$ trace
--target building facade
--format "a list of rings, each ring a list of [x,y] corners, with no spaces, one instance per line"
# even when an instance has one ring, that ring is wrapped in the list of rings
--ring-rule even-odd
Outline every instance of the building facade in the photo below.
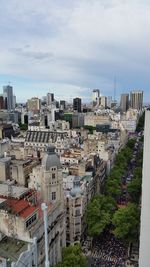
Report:
[[[150,250],[149,252],[150,244],[150,177],[149,173],[150,171],[149,167],[150,149],[150,111],[148,110],[145,115],[145,120],[144,141],[144,149],[143,166],[143,170],[142,189],[142,193],[141,214],[141,219],[140,240],[140,247],[139,262],[139,266],[142,267],[149,267],[150,261]]]
[[[81,98],[74,98],[73,101],[73,109],[76,111],[81,112]]]
[[[121,94],[120,107],[122,112],[126,112],[128,110],[129,106],[129,94]]]
[[[92,96],[93,106],[95,106],[99,105],[99,101],[100,93],[99,89],[93,89]]]
[[[143,91],[138,90],[136,91],[132,91],[130,94],[130,104],[131,108],[139,110],[141,110],[143,106]]]
[[[4,108],[8,110],[12,110],[14,109],[13,100],[13,87],[8,85],[7,86],[3,86],[3,92],[4,104]]]

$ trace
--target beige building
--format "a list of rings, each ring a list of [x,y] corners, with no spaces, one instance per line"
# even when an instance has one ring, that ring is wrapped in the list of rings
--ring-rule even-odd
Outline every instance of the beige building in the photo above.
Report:
[[[135,90],[131,92],[130,95],[130,104],[131,108],[139,110],[141,110],[143,106],[143,91],[139,90]]]
[[[41,106],[41,102],[39,98],[35,97],[32,98],[27,101],[28,110],[31,111],[36,112],[40,110]]]
[[[25,152],[26,155],[31,155],[38,156],[42,158],[45,152],[47,147],[52,144],[55,145],[55,150],[59,155],[65,152],[69,147],[69,142],[68,133],[63,131],[51,131],[48,129],[41,129],[37,130],[28,130],[26,136],[24,144]]]
[[[110,122],[111,121],[109,116],[107,115],[101,115],[103,114],[99,115],[95,115],[92,113],[93,114],[89,114],[85,115],[84,120],[84,124],[90,126],[96,127],[96,125],[105,124],[109,124]]]
[[[11,158],[9,157],[4,157],[6,158],[1,158],[0,161],[0,181],[7,181],[5,180],[10,179],[10,174],[11,176],[10,171]]]
[[[30,159],[26,160],[18,160],[14,159],[16,160],[11,160],[10,171],[11,175],[11,179],[15,180],[19,185],[22,185],[27,186],[30,173],[31,173],[33,168],[37,165],[39,164],[39,162],[35,160]]]
[[[49,253],[49,257],[52,265],[55,265],[61,258],[61,248],[66,245],[65,217],[63,192],[62,177],[61,165],[59,159],[55,153],[53,147],[51,147],[43,158],[42,163],[39,174],[39,180],[41,188],[38,193],[35,189],[36,185],[33,183],[36,181],[36,177],[32,176],[31,179],[34,178],[31,184],[32,189],[28,189],[28,188],[11,186],[11,192],[10,190],[10,186],[5,185],[0,187],[0,197],[6,198],[1,202],[0,211],[0,231],[7,236],[14,236],[19,239],[24,241],[29,242],[35,237],[37,238],[38,263],[38,267],[44,267],[45,256],[44,243],[44,229],[43,218],[41,208],[41,204],[43,201],[47,203],[48,207],[48,233]],[[10,191],[11,193],[11,199],[7,197],[10,196]]]

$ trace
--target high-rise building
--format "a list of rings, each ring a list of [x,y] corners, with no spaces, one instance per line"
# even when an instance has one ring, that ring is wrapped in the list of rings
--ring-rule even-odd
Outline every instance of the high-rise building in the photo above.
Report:
[[[150,170],[149,166],[150,164],[149,160],[150,156],[150,112],[148,109],[145,113],[145,119],[144,140],[144,146],[143,167],[143,171],[142,188],[142,192],[141,213],[141,219],[140,240],[140,250],[139,263],[139,267],[149,267],[150,265],[150,174]]]
[[[139,90],[134,90],[136,91],[132,91],[130,94],[130,106],[134,109],[141,110],[143,106],[143,91]]]
[[[121,94],[120,107],[122,112],[126,112],[128,110],[129,106],[129,94]]]
[[[8,85],[7,86],[3,86],[3,90],[4,104],[4,108],[8,110],[12,110],[14,109],[13,102],[13,87]]]
[[[74,98],[73,101],[73,109],[79,112],[81,112],[81,98]]]
[[[34,98],[29,99],[27,103],[28,109],[30,111],[36,112],[40,110],[41,104],[41,102],[39,98],[35,97],[32,97]]]
[[[112,96],[108,96],[107,99],[107,107],[110,108],[111,108],[112,103],[113,101],[112,100]]]
[[[13,95],[13,106],[15,110],[16,104],[16,97],[17,96]]]
[[[103,96],[101,96],[100,99],[100,105],[105,109],[107,105],[107,97]]]
[[[4,109],[4,99],[2,95],[0,95],[0,110],[3,109]]]
[[[99,99],[100,93],[99,89],[93,89],[92,95],[93,105],[94,106],[99,105]]]
[[[46,100],[47,106],[51,105],[54,101],[54,94],[52,93],[47,93]]]
[[[66,101],[64,100],[60,100],[60,108],[61,110],[65,110],[66,108]]]

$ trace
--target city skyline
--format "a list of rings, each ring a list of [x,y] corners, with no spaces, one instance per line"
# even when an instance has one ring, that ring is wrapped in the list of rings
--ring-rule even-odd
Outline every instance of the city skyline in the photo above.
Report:
[[[91,90],[98,87],[103,93],[103,95],[113,95],[114,85],[114,78],[116,75],[116,95],[136,89],[144,90],[145,101],[150,102],[150,98],[149,85],[150,81],[149,74],[149,42],[150,30],[147,26],[150,21],[148,1],[124,1],[120,0],[104,1],[95,1],[91,0],[87,1],[62,1],[58,0],[54,2],[50,1],[45,1],[43,6],[43,1],[39,0],[27,1],[23,3],[17,0],[8,2],[1,0],[1,6],[0,17],[1,27],[0,31],[1,37],[0,44],[1,54],[0,77],[0,89],[10,81],[14,89],[14,93],[18,96],[18,101],[22,102],[34,95],[40,97],[47,92],[55,93],[56,97],[72,99],[75,97],[81,97],[85,103],[91,99]]]

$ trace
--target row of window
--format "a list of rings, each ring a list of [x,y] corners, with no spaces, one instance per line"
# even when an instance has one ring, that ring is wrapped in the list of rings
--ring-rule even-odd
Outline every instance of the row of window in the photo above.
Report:
[[[26,227],[27,229],[29,225],[30,226],[37,218],[37,214],[34,214],[31,218],[26,221]]]

